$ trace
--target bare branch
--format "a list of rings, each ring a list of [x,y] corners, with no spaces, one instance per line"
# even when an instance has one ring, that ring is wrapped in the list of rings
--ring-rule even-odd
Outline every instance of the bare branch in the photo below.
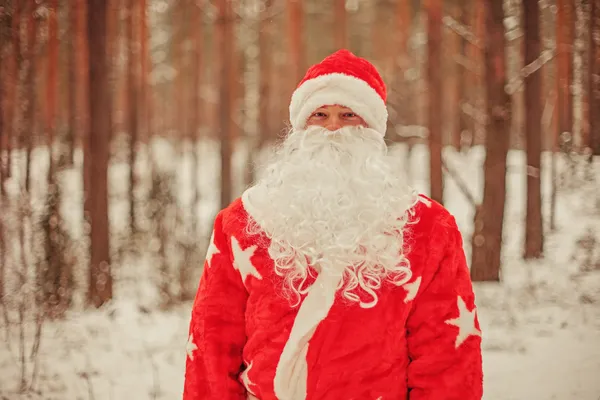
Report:
[[[453,58],[455,62],[463,67],[470,72],[479,76],[483,76],[484,70],[481,66],[476,63],[471,59],[460,54],[455,54]]]
[[[19,230],[19,241],[21,249],[21,268],[19,272],[20,277],[19,281],[20,285],[21,297],[18,308],[19,320],[19,360],[21,368],[20,375],[20,390],[23,394],[27,389],[26,376],[26,356],[25,329],[26,289],[28,264],[26,258],[25,229],[26,219],[25,212],[22,208],[19,212],[20,225]],[[29,204],[29,201],[23,203],[23,207]]]
[[[484,49],[483,48],[482,40],[480,39],[464,25],[456,20],[450,16],[444,16],[442,20],[445,26],[449,28],[464,39],[473,45],[480,49]]]
[[[395,130],[397,135],[405,139],[426,139],[428,136],[428,130],[426,127],[418,125],[396,125]]]
[[[461,106],[461,110],[464,114],[468,116],[474,120],[479,124],[485,126],[488,120],[486,112],[479,109],[471,103],[467,102],[462,102]]]
[[[154,360],[153,355],[146,343],[142,341],[142,346],[147,357],[150,362],[150,364],[152,371],[153,381],[152,398],[154,400],[160,395],[160,381],[159,376],[158,369]]]
[[[26,390],[26,371],[25,340],[25,302],[21,301],[19,308],[19,361],[21,369],[20,370],[20,390],[23,394]]]
[[[90,400],[95,400],[93,383],[92,382],[90,378],[91,374],[87,371],[91,370],[89,353],[88,355],[87,351],[85,354],[86,366],[86,371],[79,373],[79,376],[85,380],[87,384],[88,390],[88,396]]]
[[[38,310],[38,315],[36,319],[36,331],[35,336],[30,355],[30,360],[33,360],[33,368],[32,375],[30,383],[30,390],[34,389],[35,382],[37,378],[39,369],[39,350],[41,343],[44,320],[44,306],[41,306],[43,310]],[[42,290],[39,287],[38,290]]]
[[[537,71],[550,61],[557,55],[555,49],[549,49],[542,52],[538,58],[531,63],[523,67],[517,76],[515,77],[507,84],[505,89],[508,94],[511,95],[517,92],[521,87],[524,83],[524,79]]]
[[[4,297],[0,299],[0,306],[2,307],[3,311],[3,317],[5,325],[6,330],[5,334],[6,336],[6,340],[5,340],[10,350],[10,329],[11,323],[8,312],[8,306],[5,301]]]
[[[448,165],[444,159],[442,159],[442,166],[445,172],[447,172],[452,178],[455,182],[457,186],[472,206],[476,209],[477,207],[477,203],[474,196],[464,181],[456,171],[448,167]]]
[[[518,28],[507,32],[505,36],[508,42],[511,42],[521,38],[524,36],[524,32],[522,29]]]

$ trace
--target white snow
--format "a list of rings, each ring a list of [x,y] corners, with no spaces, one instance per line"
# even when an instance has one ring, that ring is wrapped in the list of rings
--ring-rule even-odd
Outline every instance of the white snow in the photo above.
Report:
[[[588,231],[597,237],[590,254],[600,262],[600,211],[594,208],[600,194],[599,184],[585,181],[570,174],[562,161],[559,171],[566,172],[572,186],[563,186],[558,197],[557,230],[546,235],[544,260],[522,262],[522,251],[526,169],[523,152],[514,151],[509,154],[507,206],[504,237],[502,283],[477,283],[475,287],[483,337],[485,384],[484,400],[598,400],[600,395],[600,270],[583,269],[587,255],[578,242]],[[34,385],[34,392],[24,395],[18,394],[20,370],[18,348],[17,326],[11,326],[9,341],[4,321],[0,318],[0,399],[30,399],[161,400],[181,398],[188,338],[188,326],[191,303],[185,303],[168,310],[161,310],[156,306],[154,285],[151,272],[157,268],[146,256],[139,259],[128,259],[114,268],[117,279],[114,302],[99,310],[82,310],[81,299],[65,321],[45,323],[39,358],[39,374]],[[203,143],[200,147],[202,204],[199,208],[207,245],[211,230],[210,222],[217,210],[219,173],[216,143]],[[481,200],[483,150],[475,147],[467,155],[445,151],[447,161],[468,185],[476,199]],[[128,208],[126,198],[128,169],[125,164],[115,163],[111,168],[111,219],[113,233],[126,229]],[[467,256],[469,249],[473,210],[452,179],[446,176],[446,205],[455,216],[464,237]],[[65,194],[64,211],[75,235],[81,237],[80,174],[70,170],[64,177],[69,189]],[[427,194],[428,158],[426,146],[415,146],[410,159],[411,184]],[[177,187],[182,204],[189,202],[189,158],[178,163]],[[34,153],[36,180],[43,180],[46,160],[41,150]],[[178,157],[165,141],[157,146],[160,160],[174,160]],[[549,168],[543,168],[544,217],[548,218]],[[27,349],[31,348],[34,325],[26,324]],[[233,157],[238,171],[242,169],[244,151]],[[406,147],[399,146],[393,150],[406,159]],[[146,158],[145,149],[140,150],[141,169]],[[28,380],[31,376],[32,361],[27,361]],[[78,283],[85,282],[84,272],[80,272]],[[238,178],[237,192],[241,192],[241,184]],[[36,184],[42,193],[45,185]],[[548,154],[543,160],[548,167]],[[600,177],[598,164],[595,177]]]

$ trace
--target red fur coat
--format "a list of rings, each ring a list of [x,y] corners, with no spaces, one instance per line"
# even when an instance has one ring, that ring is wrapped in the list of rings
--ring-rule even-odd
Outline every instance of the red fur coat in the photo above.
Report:
[[[339,293],[326,289],[333,285],[324,274],[318,276],[312,287],[325,289],[309,291],[299,307],[293,308],[281,294],[282,280],[274,271],[266,239],[248,236],[244,230],[248,215],[240,198],[218,214],[193,309],[189,333],[183,400],[236,400],[249,399],[272,400],[479,400],[482,396],[481,335],[474,302],[474,296],[462,246],[462,239],[453,217],[440,205],[423,197],[414,210],[415,223],[407,226],[406,242],[413,275],[409,283],[399,287],[385,282],[378,293],[379,301],[375,307],[366,309],[345,300]]]

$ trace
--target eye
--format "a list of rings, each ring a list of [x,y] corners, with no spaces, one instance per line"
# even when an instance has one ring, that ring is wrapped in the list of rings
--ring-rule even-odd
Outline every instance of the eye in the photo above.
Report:
[[[323,112],[318,111],[318,112],[313,113],[311,116],[312,119],[314,117],[319,118],[324,118],[328,116]]]
[[[354,118],[358,117],[358,115],[352,112],[347,112],[343,114],[344,118]]]

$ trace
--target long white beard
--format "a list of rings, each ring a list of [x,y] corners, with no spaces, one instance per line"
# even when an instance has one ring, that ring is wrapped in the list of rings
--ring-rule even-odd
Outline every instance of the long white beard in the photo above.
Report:
[[[408,211],[417,202],[417,196],[401,176],[402,169],[397,160],[387,155],[386,143],[378,132],[364,127],[346,127],[334,132],[318,127],[310,127],[306,130],[292,132],[277,151],[258,182],[243,197],[251,217],[248,226],[249,234],[263,233],[272,241],[268,251],[274,262],[276,273],[284,278],[287,293],[295,305],[299,304],[302,294],[307,293],[306,280],[317,271],[343,273],[340,288],[344,297],[351,301],[359,302],[362,307],[373,307],[378,301],[377,291],[382,285],[382,281],[387,280],[399,286],[407,282],[411,276],[410,266],[403,247],[403,230],[408,220]],[[366,294],[370,301],[363,301]]]

